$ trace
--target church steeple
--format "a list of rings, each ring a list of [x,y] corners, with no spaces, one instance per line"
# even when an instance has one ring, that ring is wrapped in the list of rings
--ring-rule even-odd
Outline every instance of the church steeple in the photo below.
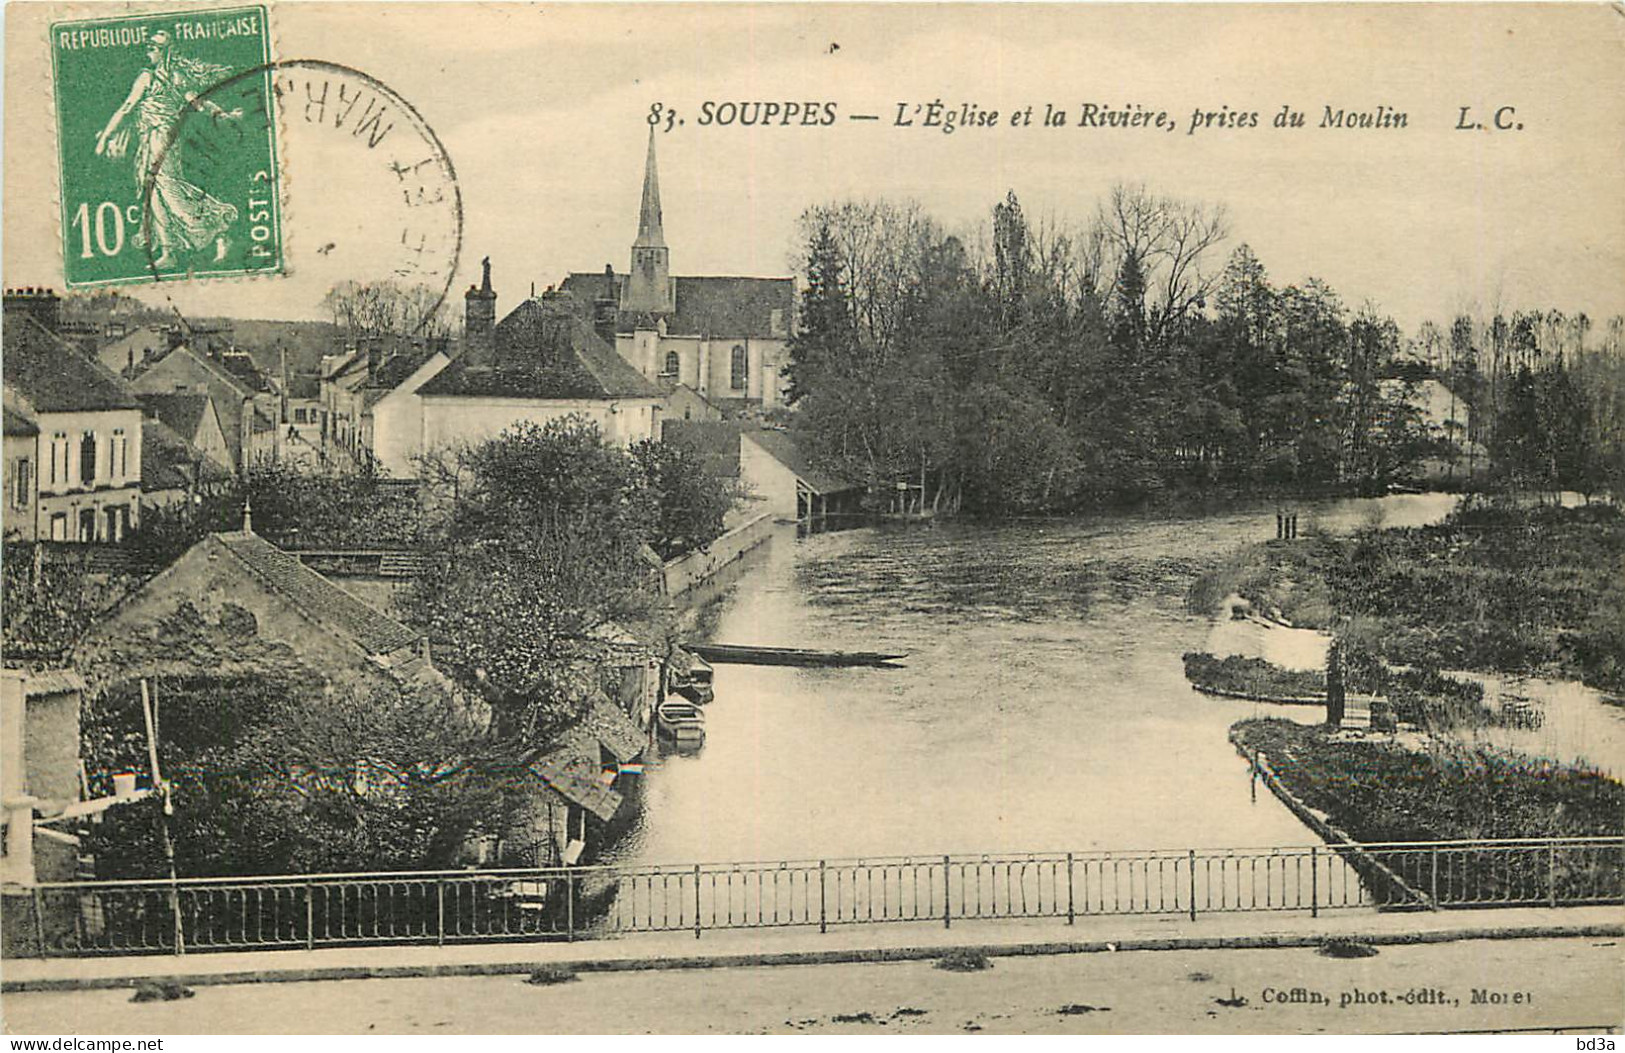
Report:
[[[671,313],[675,310],[673,286],[670,277],[669,250],[664,239],[655,148],[655,129],[651,126],[650,131],[639,216],[638,232],[632,246],[630,275],[623,288],[621,310],[634,312]]]
[[[651,127],[649,137],[641,201],[638,232],[634,247],[666,247],[663,231],[655,142],[655,129]]]

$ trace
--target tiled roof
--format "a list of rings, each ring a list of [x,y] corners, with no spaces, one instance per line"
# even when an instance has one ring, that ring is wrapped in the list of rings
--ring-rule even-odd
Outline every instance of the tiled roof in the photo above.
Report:
[[[228,473],[160,419],[144,419],[142,428],[141,483],[144,493],[176,489],[186,489],[195,482],[221,482],[229,478]]]
[[[6,386],[13,388],[36,413],[116,410],[137,408],[138,404],[133,393],[122,379],[49,331],[33,317],[19,315],[7,319],[3,339],[3,359],[0,364]]]
[[[142,393],[137,396],[144,413],[162,422],[182,437],[196,436],[201,423],[211,409],[211,402],[206,394],[191,392],[170,392],[166,393]]]
[[[267,376],[248,353],[241,351],[225,352],[221,357],[220,364],[225,370],[254,392],[262,394],[272,392],[274,387]]]
[[[661,391],[602,341],[585,321],[566,308],[528,299],[513,310],[497,327],[495,360],[492,364],[472,363],[467,353],[417,390],[421,396],[490,396],[545,399],[587,399],[659,397]]]
[[[829,494],[856,489],[859,485],[834,472],[823,470],[814,466],[803,451],[789,434],[780,431],[746,429],[742,434],[747,439],[754,442],[793,473],[812,490],[821,494]]]
[[[212,535],[213,539],[235,556],[270,588],[284,597],[303,616],[355,642],[371,655],[383,655],[411,645],[422,638],[414,630],[376,610],[285,552],[254,534],[237,532]]]

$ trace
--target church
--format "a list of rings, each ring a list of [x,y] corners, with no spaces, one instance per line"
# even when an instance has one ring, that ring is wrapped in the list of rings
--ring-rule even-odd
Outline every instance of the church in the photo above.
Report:
[[[686,414],[679,406],[708,404],[732,415],[784,405],[787,343],[794,324],[795,284],[792,277],[673,276],[663,226],[654,131],[650,130],[637,233],[631,249],[630,272],[620,274],[607,264],[602,272],[572,272],[560,286],[590,319],[596,332],[642,375],[666,391],[671,414],[680,417]]]

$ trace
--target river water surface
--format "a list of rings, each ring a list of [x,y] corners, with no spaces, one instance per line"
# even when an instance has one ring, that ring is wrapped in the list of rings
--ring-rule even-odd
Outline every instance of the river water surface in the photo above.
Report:
[[[659,756],[644,776],[641,813],[609,859],[629,863],[795,859],[906,854],[1306,845],[1317,838],[1264,789],[1253,794],[1247,766],[1225,738],[1230,723],[1255,714],[1319,720],[1320,710],[1217,700],[1193,692],[1182,675],[1181,654],[1206,647],[1215,626],[1183,605],[1194,576],[1238,546],[1274,536],[1274,506],[1261,505],[1187,517],[1118,515],[1060,521],[867,528],[797,540],[789,526],[756,552],[703,620],[717,642],[908,651],[905,668],[826,670],[717,665],[715,701],[706,708],[708,742],[696,753]],[[1367,525],[1415,525],[1440,519],[1455,504],[1450,495],[1422,495],[1300,504],[1301,526],[1341,531]]]

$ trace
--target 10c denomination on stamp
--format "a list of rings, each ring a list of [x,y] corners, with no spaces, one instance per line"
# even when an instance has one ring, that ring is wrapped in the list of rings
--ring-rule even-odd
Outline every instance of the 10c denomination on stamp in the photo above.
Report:
[[[255,6],[73,21],[53,25],[51,35],[61,185],[61,228],[65,281],[70,287],[279,272],[283,265],[280,183],[270,69],[270,41],[265,7]],[[214,90],[229,81],[230,93]]]

